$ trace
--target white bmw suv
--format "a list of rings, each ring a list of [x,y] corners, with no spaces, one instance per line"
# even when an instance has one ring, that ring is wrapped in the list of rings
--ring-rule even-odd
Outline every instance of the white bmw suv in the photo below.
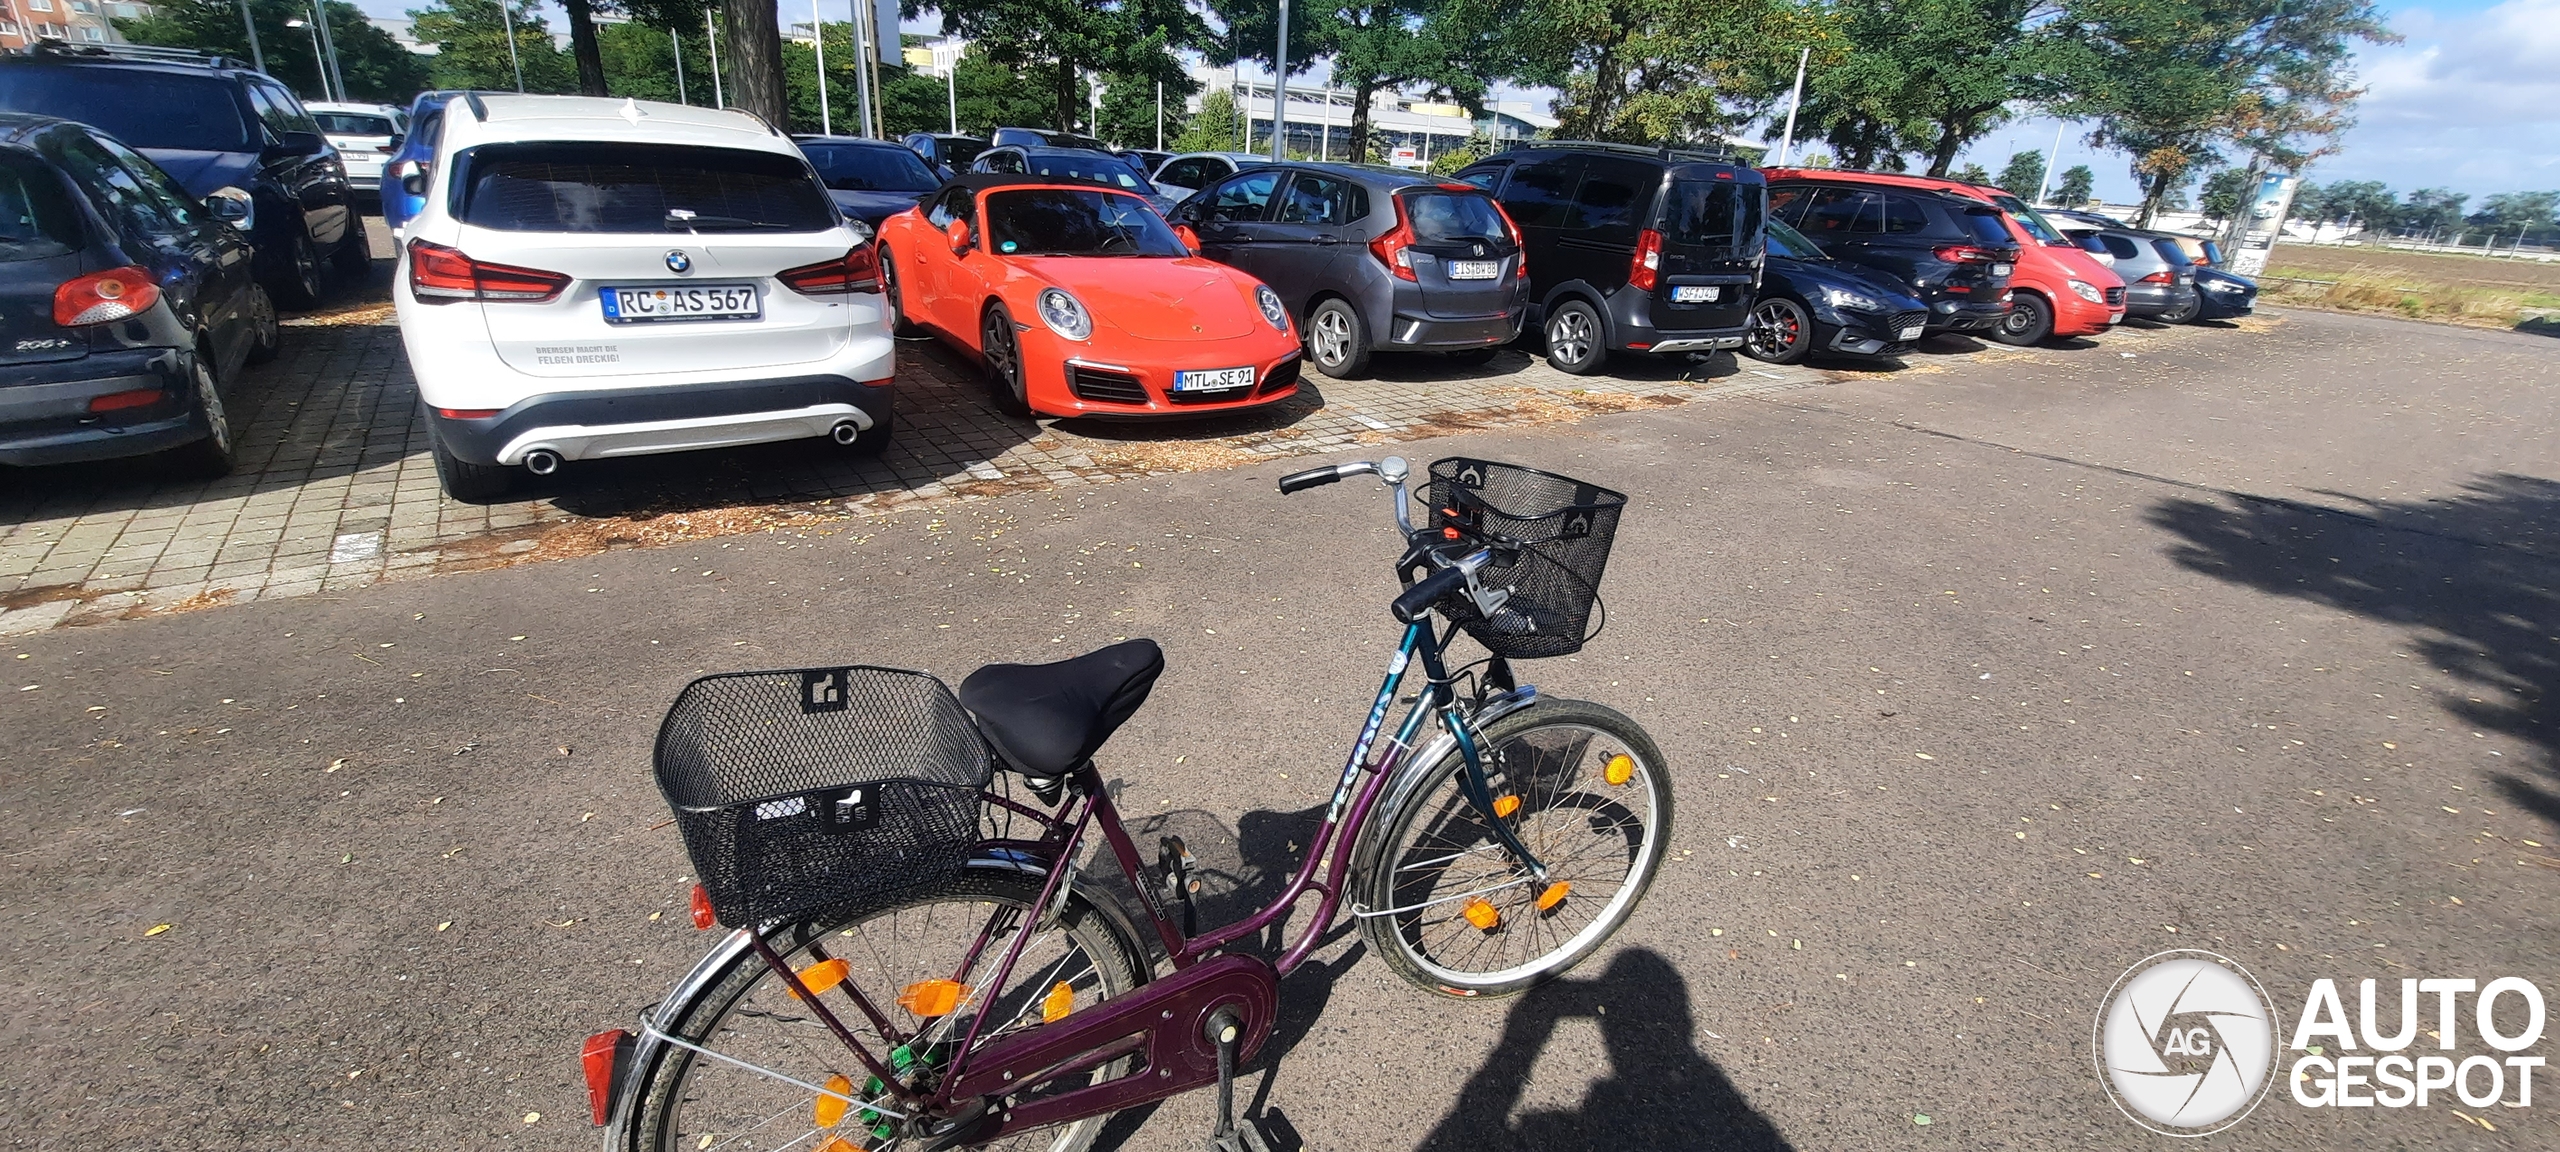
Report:
[[[891,433],[894,351],[878,292],[877,253],[865,228],[844,218],[794,143],[749,115],[651,102],[558,96],[470,95],[448,104],[437,152],[426,171],[406,178],[426,206],[407,226],[393,289],[401,333],[425,408],[434,461],[447,494],[469,502],[500,498],[519,469],[544,476],[573,461],[829,436],[856,452],[878,452]]]

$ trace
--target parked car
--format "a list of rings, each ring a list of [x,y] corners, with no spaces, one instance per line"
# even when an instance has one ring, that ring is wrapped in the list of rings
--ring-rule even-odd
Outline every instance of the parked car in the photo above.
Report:
[[[1135,193],[1161,215],[1175,206],[1173,200],[1156,193],[1145,174],[1125,158],[1103,151],[1082,148],[998,145],[981,153],[971,165],[972,173],[1035,176],[1058,181],[1092,184]]]
[[[359,276],[370,268],[370,251],[341,160],[295,95],[267,75],[220,57],[166,51],[41,46],[22,54],[0,56],[0,110],[47,115],[91,124],[151,159],[198,201],[229,187],[247,194],[254,210],[240,225],[254,244],[256,275],[277,303],[294,309],[313,307],[324,293],[329,268]]]
[[[2125,281],[2126,314],[2175,324],[2191,320],[2200,307],[2200,295],[2195,286],[2192,260],[2173,238],[2157,233],[2128,229],[2101,229],[2081,237],[2079,242],[2093,253],[2102,251],[2111,257],[2111,270]]]
[[[1131,161],[1140,171],[1151,174],[1174,155],[1171,153],[1158,150],[1129,148],[1116,150],[1117,154]]]
[[[471,96],[452,104],[424,180],[425,209],[410,221],[392,293],[440,479],[455,499],[490,500],[504,493],[518,468],[542,476],[574,461],[826,436],[861,453],[885,447],[893,425],[893,351],[870,238],[846,220],[793,143],[746,114],[663,103],[562,96]]]
[[[992,131],[989,142],[991,146],[1048,147],[1108,152],[1111,147],[1098,139],[1067,131],[1013,127],[999,127]]]
[[[1550,364],[1573,375],[1598,372],[1613,351],[1695,354],[1742,346],[1765,255],[1766,187],[1758,172],[1703,153],[1577,142],[1540,142],[1462,169],[1457,180],[1492,192],[1523,236],[1531,288],[1529,322],[1540,326]]]
[[[883,224],[880,263],[884,288],[895,314],[983,362],[998,405],[1020,416],[1187,417],[1269,404],[1295,394],[1301,369],[1299,338],[1277,293],[1240,270],[1197,257],[1140,195],[1083,182],[1010,174],[972,174],[949,183],[926,203]]]
[[[1530,288],[1519,234],[1490,195],[1470,185],[1444,183],[1410,171],[1331,164],[1290,164],[1247,168],[1178,205],[1168,219],[1191,231],[1203,256],[1249,273],[1276,291],[1289,314],[1299,318],[1311,364],[1327,376],[1344,378],[1364,375],[1374,351],[1439,351],[1482,362],[1519,335]]]
[[[989,140],[955,133],[919,132],[906,136],[902,142],[946,178],[968,168],[978,154],[989,146]]]
[[[847,215],[875,231],[884,219],[910,208],[941,185],[943,179],[915,153],[901,144],[852,137],[796,136],[795,141],[827,187],[835,203]]]
[[[306,106],[333,148],[337,149],[350,186],[361,192],[378,194],[386,165],[406,134],[407,112],[387,105],[337,102],[315,102]]]
[[[1743,352],[1766,363],[1796,364],[1817,350],[1861,356],[1886,356],[1904,353],[1924,334],[1929,314],[1926,305],[1908,287],[1881,273],[1851,266],[1830,258],[1819,246],[1779,221],[1767,222],[1767,257]]]
[[[2259,286],[2254,281],[2217,267],[2199,265],[2193,270],[2200,297],[2199,308],[2192,320],[2218,320],[2250,315]]]
[[[1235,152],[1196,152],[1174,155],[1152,169],[1152,183],[1159,194],[1175,200],[1184,199],[1242,169],[1271,163],[1270,157],[1263,154]]]
[[[1787,220],[1829,250],[1856,259],[1827,228],[1855,203],[1874,213],[1856,222],[1857,230],[1879,229],[1882,238],[1849,237],[1846,243],[1900,248],[1895,265],[1910,257],[1916,271],[1887,268],[1929,292],[1929,261],[1917,258],[1946,246],[1955,254],[1991,255],[1990,263],[2011,265],[1993,273],[2005,286],[1993,292],[1975,284],[1969,292],[1948,291],[1971,302],[1932,298],[1933,330],[1979,330],[2007,344],[2029,345],[2054,336],[2081,336],[2103,331],[2123,318],[2122,282],[2007,191],[1947,179],[1886,173],[1812,169],[1771,169],[1772,188],[1801,188],[1820,203],[1803,209],[1820,215]],[[1951,199],[1953,206],[1919,197],[1923,191]],[[1970,281],[1960,276],[1951,283],[1961,287]],[[1977,259],[1954,261],[1960,265],[1983,263]],[[1985,302],[1999,296],[2006,307]]]
[[[1979,202],[1932,190],[1870,188],[1846,179],[1834,183],[1820,178],[1818,170],[1781,170],[1770,186],[1771,218],[1786,224],[1841,261],[1880,272],[1910,286],[1931,311],[1924,336],[1950,332],[1985,332],[1997,328],[2009,312],[2009,281],[2019,251],[1997,210]]]
[[[221,475],[232,468],[236,443],[225,401],[242,365],[273,358],[280,341],[275,309],[253,275],[251,245],[232,225],[250,211],[245,195],[196,199],[148,159],[94,128],[50,117],[0,112],[0,464],[24,466],[124,457],[175,449],[182,466],[199,475]]]
[[[430,90],[414,98],[407,113],[409,129],[386,163],[379,205],[385,223],[398,238],[409,219],[423,209],[423,192],[411,192],[402,186],[405,178],[423,175],[437,151],[440,129],[447,105],[456,98],[472,94],[463,90]],[[479,92],[483,96],[500,94],[495,92]]]

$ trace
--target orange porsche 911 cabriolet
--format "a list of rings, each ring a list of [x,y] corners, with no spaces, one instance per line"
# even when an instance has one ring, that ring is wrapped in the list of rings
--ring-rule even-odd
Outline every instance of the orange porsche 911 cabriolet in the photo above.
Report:
[[[998,403],[1016,414],[1125,418],[1194,416],[1270,403],[1294,394],[1299,382],[1301,345],[1287,310],[1273,290],[1237,269],[1203,259],[1138,195],[1084,184],[1058,184],[1038,177],[975,174],[952,181],[911,209],[884,220],[878,236],[883,296],[899,325],[921,327],[982,360]]]

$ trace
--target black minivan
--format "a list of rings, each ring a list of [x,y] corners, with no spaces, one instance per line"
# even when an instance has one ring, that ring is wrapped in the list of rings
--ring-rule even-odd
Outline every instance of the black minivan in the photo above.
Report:
[[[1538,142],[1462,169],[1457,179],[1492,192],[1525,236],[1533,318],[1544,334],[1549,363],[1570,374],[1599,372],[1611,352],[1704,353],[1743,345],[1764,259],[1765,182],[1757,171],[1702,152],[1589,142]]]

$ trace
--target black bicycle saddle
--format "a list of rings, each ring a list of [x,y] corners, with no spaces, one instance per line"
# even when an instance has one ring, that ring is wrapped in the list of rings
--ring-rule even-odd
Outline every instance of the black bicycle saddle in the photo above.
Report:
[[[1007,766],[1032,777],[1055,778],[1085,762],[1141,705],[1164,668],[1164,656],[1156,642],[1141,637],[1062,661],[1044,664],[990,664],[971,673],[959,686],[958,695]]]

